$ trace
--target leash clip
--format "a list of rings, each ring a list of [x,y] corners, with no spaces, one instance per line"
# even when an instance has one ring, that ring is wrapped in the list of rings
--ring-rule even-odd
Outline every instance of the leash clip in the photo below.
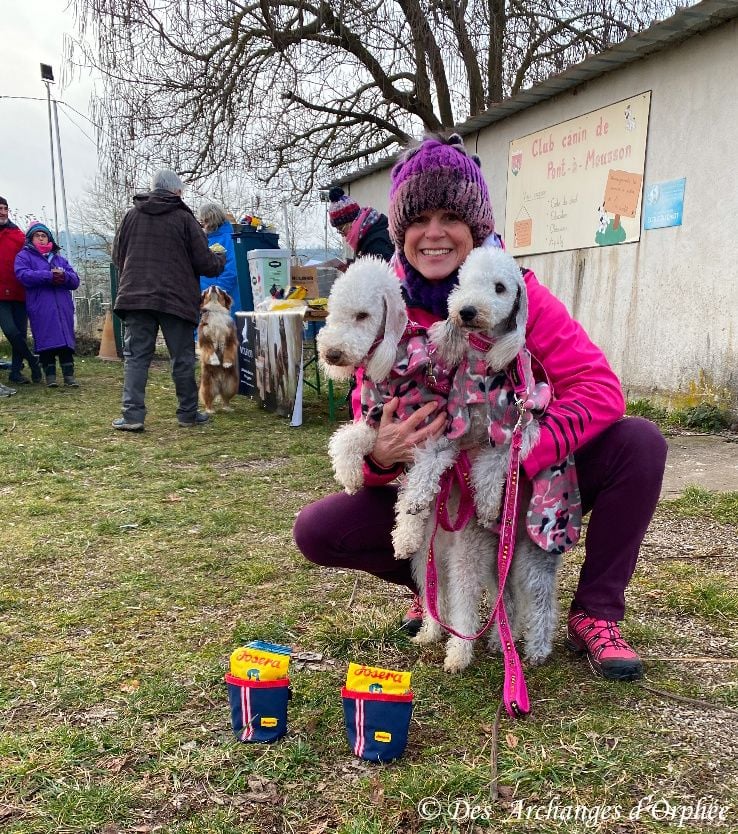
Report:
[[[514,393],[514,402],[518,412],[518,418],[513,430],[513,432],[517,432],[521,428],[526,412],[525,401],[516,393]]]

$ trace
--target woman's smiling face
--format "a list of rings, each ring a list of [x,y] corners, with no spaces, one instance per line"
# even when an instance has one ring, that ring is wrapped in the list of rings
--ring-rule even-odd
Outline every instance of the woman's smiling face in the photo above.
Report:
[[[470,227],[454,213],[444,209],[439,209],[422,213],[411,222],[405,233],[404,254],[410,264],[429,281],[444,279],[459,268],[473,248],[473,240]]]

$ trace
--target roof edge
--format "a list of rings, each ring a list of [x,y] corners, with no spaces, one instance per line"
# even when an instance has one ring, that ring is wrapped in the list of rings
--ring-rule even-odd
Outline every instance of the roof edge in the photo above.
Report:
[[[738,4],[733,0],[703,0],[698,4],[683,8],[670,17],[658,22],[600,53],[591,56],[559,73],[496,104],[487,110],[457,125],[453,130],[464,136],[471,134],[603,75],[669,48],[696,35],[716,28],[738,17]],[[338,185],[342,186],[392,166],[402,152],[398,151],[322,186],[321,190]]]

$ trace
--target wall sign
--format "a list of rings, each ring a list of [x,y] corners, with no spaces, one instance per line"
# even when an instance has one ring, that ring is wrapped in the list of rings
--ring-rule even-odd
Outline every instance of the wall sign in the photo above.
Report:
[[[640,214],[651,95],[649,91],[510,142],[507,186],[505,238],[511,255],[533,254],[631,242],[640,240]]]
[[[647,230],[681,225],[682,221],[686,178],[648,184],[645,190],[644,205],[644,219],[643,228]]]

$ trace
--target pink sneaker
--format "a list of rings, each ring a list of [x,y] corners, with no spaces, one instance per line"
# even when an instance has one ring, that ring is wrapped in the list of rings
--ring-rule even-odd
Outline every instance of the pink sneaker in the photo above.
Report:
[[[412,637],[416,635],[421,628],[423,616],[423,607],[421,598],[414,593],[411,605],[403,619],[401,628],[408,636]]]
[[[643,667],[640,658],[630,645],[622,637],[616,622],[597,619],[580,610],[570,612],[568,619],[567,637],[565,644],[569,650],[578,654],[586,653],[588,662],[594,673],[610,680],[621,680],[625,681],[638,680],[643,677]]]

